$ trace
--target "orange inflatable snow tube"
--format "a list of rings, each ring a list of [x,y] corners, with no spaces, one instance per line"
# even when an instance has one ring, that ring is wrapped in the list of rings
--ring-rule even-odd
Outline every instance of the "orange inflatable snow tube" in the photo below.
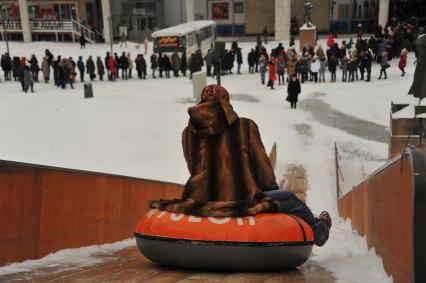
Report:
[[[238,271],[257,271],[290,269],[301,265],[309,258],[313,245],[314,238],[312,228],[299,217],[292,215],[267,213],[254,216],[232,218],[228,217],[199,217],[162,211],[153,208],[138,223],[135,234],[138,247],[147,258],[162,265],[192,268]]]

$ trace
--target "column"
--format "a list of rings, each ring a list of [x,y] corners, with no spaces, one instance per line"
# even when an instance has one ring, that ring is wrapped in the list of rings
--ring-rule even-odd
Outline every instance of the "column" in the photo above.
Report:
[[[389,11],[389,0],[380,0],[379,7],[378,24],[382,26],[383,30],[388,21]]]
[[[194,0],[186,0],[186,22],[194,21],[195,20],[194,15],[195,14],[194,9]]]
[[[32,40],[31,30],[30,25],[28,9],[28,5],[27,0],[19,0],[19,6],[21,21],[23,36],[24,43],[25,42],[31,42]]]
[[[286,40],[290,40],[291,13],[291,0],[275,0],[275,40],[278,41]]]
[[[110,0],[102,0],[102,6],[103,26],[103,36],[105,40],[105,43],[109,44],[109,43],[113,42],[113,37],[111,27],[112,29],[112,24],[111,7]]]

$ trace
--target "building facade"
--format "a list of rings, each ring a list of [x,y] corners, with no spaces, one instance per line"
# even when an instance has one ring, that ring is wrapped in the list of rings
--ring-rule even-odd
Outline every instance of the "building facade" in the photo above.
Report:
[[[211,19],[217,22],[217,32],[219,36],[246,35],[255,35],[261,33],[266,25],[270,34],[278,30],[280,40],[288,37],[290,30],[295,33],[304,22],[304,0],[146,0],[0,0],[0,31],[3,36],[22,38],[26,41],[48,38],[65,39],[76,39],[84,32],[89,41],[104,40],[109,43],[112,38],[119,38],[124,28],[129,39],[136,41],[142,41],[154,31],[163,28],[194,20],[205,19]],[[339,32],[353,32],[360,22],[366,27],[374,26],[377,22],[386,24],[390,10],[390,1],[392,10],[396,1],[392,0],[311,0],[314,7],[311,13],[312,23],[317,26],[319,32],[329,32],[332,22]],[[426,0],[407,0],[402,2],[418,1],[422,2]]]

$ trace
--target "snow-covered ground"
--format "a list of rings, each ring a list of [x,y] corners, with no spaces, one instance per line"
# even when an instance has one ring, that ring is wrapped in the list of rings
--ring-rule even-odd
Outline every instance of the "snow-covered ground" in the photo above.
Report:
[[[106,82],[93,81],[94,99],[83,99],[83,84],[75,83],[76,90],[63,90],[44,83],[36,84],[34,94],[23,94],[17,82],[0,82],[0,159],[96,171],[182,183],[186,181],[188,175],[181,148],[181,133],[188,120],[187,109],[192,103],[192,85],[188,78],[152,79],[149,75],[147,80],[132,79],[128,81]],[[286,87],[278,86],[273,91],[261,85],[259,74],[248,74],[246,60],[243,66],[243,74],[222,77],[222,84],[229,90],[234,108],[239,115],[253,119],[259,126],[261,135],[267,151],[277,142],[278,157],[277,178],[282,178],[287,164],[302,164],[307,170],[309,189],[306,202],[316,214],[327,209],[334,218],[329,242],[323,247],[314,249],[313,260],[333,273],[340,282],[390,282],[384,271],[381,261],[373,251],[368,251],[365,240],[351,230],[350,223],[338,218],[337,213],[333,158],[334,142],[349,150],[342,152],[344,159],[372,170],[380,166],[387,157],[387,145],[353,136],[343,131],[325,126],[315,120],[311,114],[300,109],[292,110],[286,101]],[[379,70],[377,65],[373,67],[371,83],[362,82],[342,83],[338,74],[338,83],[303,84],[300,99],[318,98],[331,105],[334,109],[365,120],[388,126],[391,101],[411,100],[406,94],[412,81],[414,55],[410,54],[406,77],[401,77],[395,60],[391,61],[391,67],[388,71],[388,80],[377,81]],[[47,47],[55,55],[71,56],[75,59],[81,54],[86,59],[88,55],[104,57],[109,45],[88,45],[86,50],[80,50],[78,44],[36,42],[29,44],[11,42],[12,55],[30,56],[34,52],[40,59]],[[130,43],[128,48],[114,47],[116,52],[129,51],[134,55],[144,50]],[[253,43],[242,43],[244,61]],[[15,270],[18,266],[0,268],[0,274]],[[278,44],[272,42],[267,45],[268,50]],[[0,45],[0,53],[4,53],[4,47]],[[301,125],[306,131],[298,130]],[[375,156],[373,160],[366,156]],[[208,83],[215,83],[209,78]]]

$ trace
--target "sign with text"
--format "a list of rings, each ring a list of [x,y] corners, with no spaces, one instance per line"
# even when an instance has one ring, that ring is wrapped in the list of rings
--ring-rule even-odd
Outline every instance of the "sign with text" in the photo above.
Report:
[[[160,37],[162,38],[158,38],[158,47],[178,47],[178,37]]]

